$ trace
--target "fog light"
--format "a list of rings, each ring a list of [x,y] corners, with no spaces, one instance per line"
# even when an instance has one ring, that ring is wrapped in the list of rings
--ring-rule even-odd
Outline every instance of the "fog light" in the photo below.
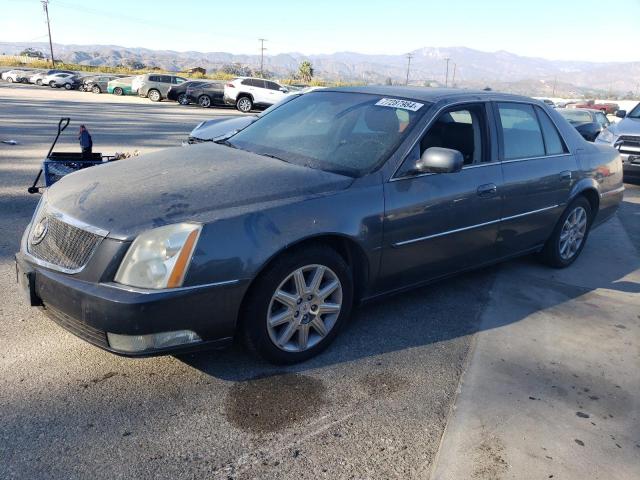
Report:
[[[195,332],[188,330],[175,331],[144,335],[125,335],[110,333],[106,333],[110,347],[116,350],[124,352],[140,352],[200,342],[202,340]]]

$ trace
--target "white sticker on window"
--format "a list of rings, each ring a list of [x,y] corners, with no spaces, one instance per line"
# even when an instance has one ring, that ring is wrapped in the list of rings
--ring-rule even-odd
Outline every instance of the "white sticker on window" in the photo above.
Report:
[[[399,108],[412,111],[418,111],[424,104],[412,101],[399,99],[387,98],[383,98],[374,105],[395,108]]]

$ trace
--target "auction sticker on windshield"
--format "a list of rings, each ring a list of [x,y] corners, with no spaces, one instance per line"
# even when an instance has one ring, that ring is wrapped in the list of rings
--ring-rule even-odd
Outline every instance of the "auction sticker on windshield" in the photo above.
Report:
[[[406,100],[397,99],[389,98],[382,98],[374,105],[395,108],[399,108],[409,110],[414,112],[419,110],[424,104],[412,101]]]

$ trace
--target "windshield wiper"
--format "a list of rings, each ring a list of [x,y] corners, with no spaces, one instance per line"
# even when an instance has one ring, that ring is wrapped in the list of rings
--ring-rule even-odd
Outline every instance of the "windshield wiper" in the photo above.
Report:
[[[272,154],[264,153],[258,153],[259,155],[264,156],[282,161],[286,163],[292,163],[282,158]]]
[[[218,140],[214,142],[214,143],[227,146],[231,148],[237,149],[239,147],[237,147],[230,142],[225,138],[225,139]]]

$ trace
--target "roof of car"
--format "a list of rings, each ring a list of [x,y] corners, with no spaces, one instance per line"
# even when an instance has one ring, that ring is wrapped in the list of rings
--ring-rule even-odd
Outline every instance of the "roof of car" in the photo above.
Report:
[[[436,102],[442,100],[455,100],[469,98],[488,97],[509,100],[521,100],[538,102],[538,101],[526,96],[502,93],[494,91],[474,90],[447,88],[413,87],[396,86],[362,86],[358,87],[341,87],[333,88],[329,87],[324,91],[339,91],[357,93],[364,93],[407,98],[429,102]]]
[[[581,111],[585,112],[594,113],[603,113],[602,111],[597,109],[583,108],[566,108],[564,109],[559,109],[557,110],[561,113],[564,111],[571,112],[576,111],[581,112]]]

